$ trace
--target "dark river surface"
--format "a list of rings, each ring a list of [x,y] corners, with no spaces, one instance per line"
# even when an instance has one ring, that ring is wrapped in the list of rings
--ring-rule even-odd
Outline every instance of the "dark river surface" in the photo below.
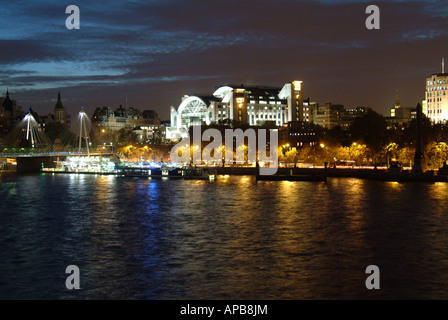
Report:
[[[250,176],[218,176],[217,181],[165,180],[72,174],[62,175],[43,175],[0,176],[0,299],[209,299],[301,300],[314,299],[448,299],[448,183],[405,183],[381,182],[347,178],[329,178],[327,182],[256,181]],[[68,265],[79,266],[81,290],[68,290],[65,285]],[[366,269],[371,264],[380,268],[380,290],[367,290],[365,283],[367,278]]]

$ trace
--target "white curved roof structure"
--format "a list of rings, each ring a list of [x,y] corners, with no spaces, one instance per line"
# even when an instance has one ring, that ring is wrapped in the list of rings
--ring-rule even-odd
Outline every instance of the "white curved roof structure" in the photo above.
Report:
[[[195,119],[198,120],[203,121],[209,124],[208,107],[206,103],[200,98],[196,96],[191,96],[182,101],[177,111],[178,116],[177,117],[177,129],[182,127],[186,128],[190,125],[190,121]]]
[[[213,97],[214,96],[222,100],[222,102],[227,103],[229,103],[231,99],[232,93],[234,89],[235,88],[233,88],[229,86],[223,86],[219,88],[213,93]]]

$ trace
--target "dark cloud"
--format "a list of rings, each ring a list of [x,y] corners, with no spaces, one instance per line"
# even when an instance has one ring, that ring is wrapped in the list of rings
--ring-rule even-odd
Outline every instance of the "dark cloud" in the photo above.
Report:
[[[34,62],[49,60],[58,60],[62,52],[60,49],[48,46],[41,43],[41,41],[35,40],[20,40],[0,39],[1,57],[1,65],[6,66],[13,63]]]

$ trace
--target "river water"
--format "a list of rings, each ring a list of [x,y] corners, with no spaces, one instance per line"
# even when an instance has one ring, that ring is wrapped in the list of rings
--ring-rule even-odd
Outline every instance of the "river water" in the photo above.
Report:
[[[217,181],[165,180],[72,174],[62,175],[43,174],[0,176],[0,299],[248,299],[293,300],[316,299],[448,299],[448,183],[405,183],[381,182],[347,178],[329,178],[327,182],[256,181],[250,176],[218,176]],[[380,290],[366,290],[366,268],[374,264],[380,269]],[[80,290],[68,290],[65,285],[68,265],[76,265],[80,271]]]

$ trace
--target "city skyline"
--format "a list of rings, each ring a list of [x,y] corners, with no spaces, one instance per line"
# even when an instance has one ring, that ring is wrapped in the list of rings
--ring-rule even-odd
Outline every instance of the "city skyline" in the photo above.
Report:
[[[170,107],[179,105],[184,94],[192,95],[212,91],[214,87],[229,83],[241,83],[248,85],[281,86],[285,81],[304,80],[304,96],[323,105],[327,102],[340,103],[348,107],[367,106],[382,114],[386,114],[395,101],[396,89],[399,93],[402,106],[414,106],[425,97],[425,80],[430,74],[439,72],[446,47],[442,44],[448,39],[447,22],[448,10],[438,1],[382,1],[377,3],[381,14],[381,30],[368,30],[365,26],[367,1],[257,1],[234,2],[189,0],[185,1],[129,1],[111,5],[103,1],[92,3],[77,1],[81,17],[80,30],[68,30],[65,26],[67,4],[44,0],[38,4],[26,1],[4,4],[3,26],[0,41],[5,49],[0,53],[2,69],[0,85],[2,97],[6,91],[25,109],[31,107],[41,115],[51,112],[56,101],[57,92],[61,92],[65,108],[74,116],[83,105],[91,115],[96,107],[107,105],[113,108],[126,105],[142,109],[153,109],[164,119],[169,119]]]
[[[95,1],[5,0],[0,9],[0,214],[0,300],[155,300],[151,313],[169,319],[189,316],[259,316],[279,320],[301,311],[298,300],[429,300],[448,299],[448,250],[448,74],[445,70],[448,38],[448,8],[446,0],[250,0],[159,0]]]

